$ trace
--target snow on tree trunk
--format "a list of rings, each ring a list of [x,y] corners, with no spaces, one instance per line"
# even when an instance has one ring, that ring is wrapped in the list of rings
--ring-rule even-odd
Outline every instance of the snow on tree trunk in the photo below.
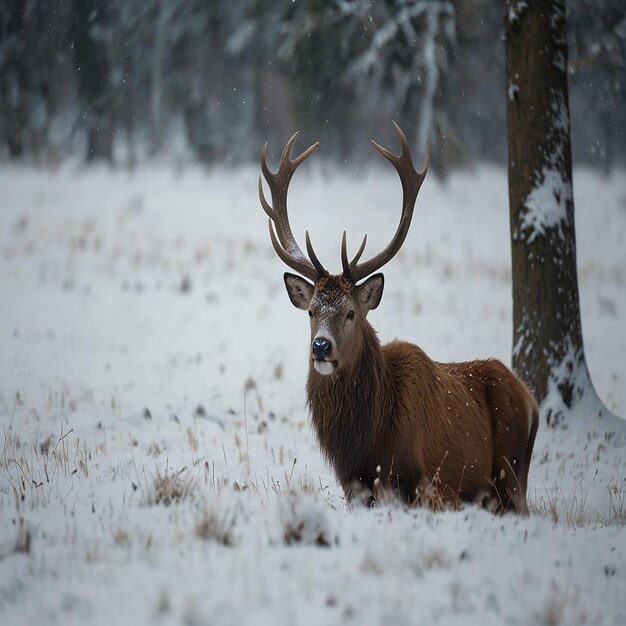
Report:
[[[513,369],[528,385],[542,406],[542,413],[550,426],[566,426],[573,413],[607,415],[608,411],[598,399],[590,379],[585,357],[581,325],[577,276],[567,74],[567,51],[565,1],[537,2],[507,0],[505,19],[507,63],[507,108],[509,163],[508,171],[513,281]]]

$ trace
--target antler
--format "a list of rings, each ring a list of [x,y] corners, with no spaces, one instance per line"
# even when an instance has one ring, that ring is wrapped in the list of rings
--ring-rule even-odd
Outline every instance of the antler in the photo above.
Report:
[[[263,192],[261,176],[259,176],[258,187],[260,202],[269,219],[269,229],[271,241],[276,252],[283,262],[303,276],[315,282],[318,278],[329,275],[315,254],[307,231],[305,237],[309,260],[304,255],[292,234],[287,211],[287,194],[290,181],[297,167],[320,145],[318,141],[293,160],[290,159],[290,152],[299,132],[295,132],[289,140],[282,151],[277,172],[271,172],[266,162],[267,142],[263,147],[261,157],[261,168],[271,192],[272,200],[272,206],[267,202]],[[275,226],[277,237],[273,231]]]
[[[394,236],[385,249],[369,260],[359,265],[357,264],[363,252],[367,238],[367,234],[352,261],[348,262],[346,247],[346,234],[343,235],[341,253],[344,276],[354,283],[372,274],[392,259],[399,250],[407,235],[412,218],[415,201],[428,169],[430,154],[428,141],[426,147],[426,154],[423,166],[419,172],[415,170],[406,137],[398,125],[392,122],[401,141],[402,149],[401,154],[396,156],[373,140],[372,144],[395,168],[400,178],[403,191],[403,207],[399,225]]]

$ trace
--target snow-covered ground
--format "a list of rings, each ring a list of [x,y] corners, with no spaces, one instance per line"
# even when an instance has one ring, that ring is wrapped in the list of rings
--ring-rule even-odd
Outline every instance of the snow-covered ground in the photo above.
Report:
[[[131,172],[65,166],[56,174],[5,166],[0,172],[0,620],[3,625],[50,624],[425,624],[626,624],[626,456],[590,415],[564,433],[540,429],[530,476],[531,518],[495,517],[474,507],[442,513],[392,506],[349,510],[317,447],[303,403],[309,320],[289,303],[281,279],[285,268],[272,250],[257,194],[257,170],[249,166],[235,172],[143,167]],[[386,269],[386,291],[381,306],[369,316],[384,341],[397,336],[418,343],[436,360],[460,360],[491,356],[511,361],[511,296],[506,172],[481,165],[473,172],[455,174],[445,186],[429,175],[420,194],[410,234],[400,254]],[[616,414],[626,413],[626,173],[606,179],[587,171],[576,171],[574,184],[583,326],[590,369],[599,394]],[[397,224],[402,192],[391,167],[327,176],[312,158],[291,182],[290,209],[296,237],[307,228],[324,265],[339,270],[340,233],[346,228],[351,251],[367,230],[370,254],[386,244]]]

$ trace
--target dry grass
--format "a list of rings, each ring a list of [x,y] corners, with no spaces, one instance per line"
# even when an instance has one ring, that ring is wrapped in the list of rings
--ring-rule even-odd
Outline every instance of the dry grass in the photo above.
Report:
[[[236,544],[234,531],[235,527],[235,516],[228,511],[218,512],[214,510],[210,510],[205,512],[196,525],[195,532],[196,537],[209,541],[213,541],[224,546],[232,547]]]
[[[9,489],[14,491],[22,503],[28,496],[45,485],[53,485],[59,477],[68,477],[72,476],[85,477],[89,476],[92,453],[78,437],[72,436],[74,431],[61,422],[59,435],[50,435],[42,440],[31,444],[24,444],[12,424],[4,426],[2,451],[0,455],[0,471],[2,471],[2,483],[0,483],[0,491],[7,493]]]
[[[147,505],[159,505],[170,506],[171,504],[178,503],[193,497],[198,482],[185,467],[174,473],[167,466],[163,474],[158,468],[150,484],[146,481],[143,503]]]
[[[583,489],[581,480],[570,497],[564,494],[562,488],[557,485],[550,488],[544,488],[544,493],[529,499],[529,507],[531,515],[537,515],[548,518],[555,524],[563,524],[568,527],[577,528],[590,523],[598,523],[603,526],[616,526],[622,529],[626,524],[626,479],[620,480],[612,478],[607,486],[607,502],[605,510],[593,510],[588,505],[588,497],[593,485],[593,480]]]
[[[31,547],[31,537],[30,532],[27,527],[24,517],[20,514],[18,528],[18,533],[14,551],[24,553],[30,553]]]
[[[313,545],[324,547],[329,547],[337,541],[330,527],[327,515],[327,505],[312,496],[302,494],[287,496],[281,507],[281,519],[283,527],[283,539],[285,544],[290,545],[296,544]]]
[[[598,515],[601,522],[606,525],[615,525],[622,529],[626,524],[626,479],[619,481],[612,478],[607,486],[608,494],[608,505],[606,514],[600,513]]]
[[[410,507],[426,507],[433,511],[458,510],[461,506],[460,489],[454,490],[448,486],[442,486],[440,473],[441,465],[439,465],[431,481],[423,477],[416,489],[414,499],[407,501],[399,495],[400,490],[394,482],[394,477],[391,469],[385,482],[380,481],[380,475],[375,479],[373,491],[355,483],[351,496],[352,501],[371,507],[381,505],[391,505],[398,504]]]
[[[434,511],[442,511],[448,509],[459,509],[461,505],[460,493],[458,489],[455,493],[449,486],[442,488],[440,474],[441,464],[437,469],[431,481],[422,481],[417,490],[414,505],[425,506]]]

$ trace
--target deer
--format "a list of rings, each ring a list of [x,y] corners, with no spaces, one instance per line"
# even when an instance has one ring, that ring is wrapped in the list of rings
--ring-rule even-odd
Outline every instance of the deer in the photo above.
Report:
[[[475,503],[494,513],[514,512],[528,516],[526,495],[528,474],[538,422],[538,406],[529,389],[501,361],[493,359],[446,363],[433,361],[418,345],[398,340],[382,345],[366,314],[381,304],[385,276],[378,271],[398,253],[408,233],[418,193],[428,170],[430,155],[428,143],[422,170],[415,169],[406,137],[398,125],[393,122],[402,147],[398,156],[372,140],[373,147],[393,165],[400,179],[403,195],[400,223],[388,246],[368,260],[361,262],[368,235],[349,261],[345,230],[341,242],[342,274],[329,274],[315,253],[307,230],[305,234],[306,257],[292,234],[287,209],[287,193],[294,171],[320,146],[317,141],[292,161],[291,153],[298,131],[286,142],[275,173],[267,165],[267,142],[261,150],[261,170],[271,194],[271,204],[266,200],[260,174],[258,182],[259,201],[268,218],[270,240],[278,257],[297,274],[286,272],[283,279],[291,304],[308,312],[310,320],[310,344],[306,396],[313,428],[322,452],[336,476],[348,503],[357,497],[372,506],[387,493],[409,504],[432,504],[433,488],[444,507]]]

